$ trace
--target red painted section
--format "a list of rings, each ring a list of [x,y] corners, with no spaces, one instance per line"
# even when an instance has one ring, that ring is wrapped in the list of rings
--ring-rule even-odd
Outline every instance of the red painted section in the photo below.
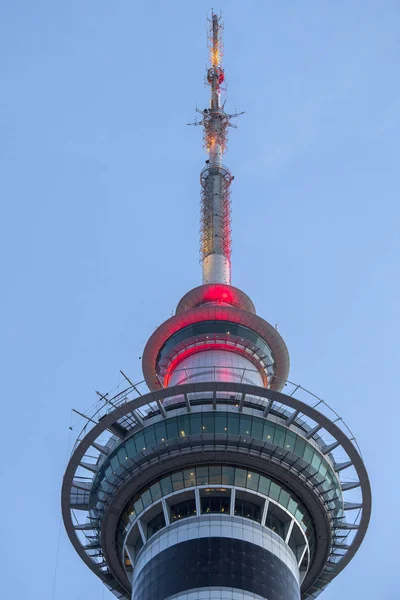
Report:
[[[176,332],[185,327],[194,323],[213,320],[224,320],[242,324],[260,335],[269,345],[274,355],[277,370],[276,379],[271,385],[271,389],[281,390],[287,378],[289,367],[289,357],[286,346],[282,338],[275,328],[255,314],[226,304],[221,298],[220,303],[208,303],[198,307],[184,310],[167,320],[154,331],[147,343],[143,353],[142,362],[143,373],[147,384],[152,391],[162,387],[156,376],[156,363],[158,354],[165,341]],[[222,283],[221,285],[212,286],[212,295],[218,295],[218,286],[223,289],[222,293],[230,294]]]
[[[230,305],[255,314],[255,308],[250,298],[242,290],[226,284],[206,284],[193,289],[186,293],[179,302],[175,313],[180,314],[188,310],[210,303],[221,306],[229,306]]]

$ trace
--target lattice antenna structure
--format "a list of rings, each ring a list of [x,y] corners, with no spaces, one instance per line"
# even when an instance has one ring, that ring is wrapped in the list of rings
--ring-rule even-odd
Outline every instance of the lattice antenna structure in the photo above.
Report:
[[[225,74],[222,66],[223,52],[222,32],[223,26],[222,19],[212,12],[208,37],[210,65],[207,71],[207,83],[210,88],[210,107],[203,110],[196,109],[202,116],[201,121],[194,124],[203,126],[203,138],[204,148],[208,156],[205,167],[200,173],[201,191],[200,234],[200,255],[203,268],[203,284],[212,283],[231,284],[231,219],[230,186],[234,178],[227,167],[222,164],[222,156],[227,151],[228,127],[237,127],[231,123],[231,119],[244,113],[229,114],[225,112],[224,107],[221,103],[221,86],[225,80]]]

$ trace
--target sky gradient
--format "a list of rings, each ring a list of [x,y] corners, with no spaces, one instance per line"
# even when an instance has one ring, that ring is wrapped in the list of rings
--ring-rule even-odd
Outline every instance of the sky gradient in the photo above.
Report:
[[[120,382],[120,368],[134,381],[141,380],[140,356],[148,336],[169,316],[184,293],[202,282],[199,261],[199,174],[205,159],[200,128],[185,126],[195,118],[195,106],[207,107],[208,92],[205,86],[207,2],[72,0],[68,2],[13,0],[0,6],[0,125],[1,257],[2,261],[1,334],[3,453],[0,497],[2,596],[22,600],[85,600],[113,598],[74,552],[60,523],[60,483],[78,426],[71,409],[85,410],[95,402],[95,390],[106,392]],[[274,1],[220,1],[225,23],[226,109],[247,111],[231,134],[225,162],[235,176],[232,186],[233,243],[232,283],[251,296],[260,315],[279,328],[291,355],[291,379],[321,395],[345,418],[359,440],[371,480],[373,496],[372,524],[360,552],[322,596],[323,600],[398,599],[398,507],[400,492],[398,471],[399,273],[400,4],[397,0]]]

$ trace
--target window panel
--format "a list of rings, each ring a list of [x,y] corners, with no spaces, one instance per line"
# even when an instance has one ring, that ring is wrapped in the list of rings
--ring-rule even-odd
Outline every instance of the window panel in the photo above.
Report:
[[[314,451],[312,447],[309,445],[307,445],[304,451],[304,453],[303,457],[306,463],[307,461],[310,465],[314,455]]]
[[[127,459],[127,455],[125,445],[122,445],[119,449],[117,453],[118,458],[121,465],[121,466],[125,467],[125,463]]]
[[[234,483],[234,467],[223,466],[222,469],[222,480],[221,482],[226,485],[233,485]]]
[[[297,510],[298,504],[293,498],[290,498],[289,501],[287,508],[292,515],[295,516]]]
[[[246,487],[247,479],[247,470],[238,468],[236,468],[235,471],[235,485],[241,487]]]
[[[176,439],[178,436],[178,425],[176,419],[168,419],[166,420],[167,438],[168,440]]]
[[[209,483],[208,478],[208,468],[209,467],[206,466],[202,467],[196,467],[197,485],[206,485]]]
[[[184,487],[191,487],[196,485],[196,472],[194,468],[190,469],[183,470]]]
[[[209,483],[212,484],[216,484],[221,483],[221,471],[222,467],[220,466],[214,466],[210,465],[209,468]]]
[[[227,414],[225,413],[216,413],[215,418],[215,433],[226,434],[227,432]]]
[[[256,417],[252,419],[251,436],[258,440],[262,440],[263,438],[263,433],[264,425],[263,420]]]
[[[162,492],[160,482],[157,482],[151,486],[150,489],[150,490],[153,502],[154,501],[158,500],[162,496]]]
[[[202,433],[205,434],[210,433],[214,433],[215,424],[214,419],[214,414],[210,412],[206,412],[202,413]]]
[[[262,439],[272,444],[274,440],[275,429],[274,425],[268,422],[264,423],[263,437]]]
[[[125,444],[126,452],[128,457],[134,457],[137,453],[135,441],[133,435]]]
[[[239,433],[241,435],[250,435],[251,429],[251,418],[247,416],[243,415],[240,416]]]
[[[202,433],[202,417],[201,413],[197,413],[190,416],[190,431],[192,435],[198,435]]]
[[[305,440],[302,440],[300,436],[296,435],[296,439],[294,451],[295,454],[301,457],[303,457],[306,445],[306,444]]]
[[[114,456],[110,461],[111,468],[114,473],[119,467],[120,466],[119,461],[117,456]]]
[[[274,444],[275,444],[281,447],[284,447],[285,434],[285,430],[283,427],[277,426],[276,425],[274,439]]]
[[[239,432],[239,415],[238,415],[234,413],[228,413],[228,426],[227,424],[229,434],[237,435]]]
[[[270,492],[270,497],[275,500],[278,501],[280,492],[281,490],[280,486],[279,486],[275,483],[271,481]]]
[[[256,473],[249,472],[247,475],[247,488],[252,490],[257,491],[260,477],[260,475]]]
[[[289,432],[286,432],[285,445],[285,449],[290,450],[288,451],[294,452],[294,450],[296,439],[297,436],[291,432],[287,431]]]
[[[311,462],[312,466],[317,470],[318,470],[321,464],[321,457],[317,454],[319,453],[315,452],[313,458]]]
[[[139,497],[134,503],[134,507],[136,514],[139,514],[143,509],[143,503],[141,497]]]
[[[141,432],[135,435],[135,440],[137,451],[139,452],[143,451],[146,447],[145,445],[145,441],[144,434]]]
[[[183,489],[184,485],[183,480],[183,476],[182,472],[171,473],[171,478],[173,490],[176,491],[182,489]]]
[[[172,477],[168,476],[162,479],[161,479],[160,483],[163,495],[165,495],[170,494],[173,490],[172,485],[171,478]]]
[[[154,429],[157,443],[161,443],[167,439],[167,437],[166,426],[165,421],[160,421],[162,422],[159,422],[154,425]]]
[[[151,447],[156,445],[156,438],[154,428],[155,427],[151,426],[147,428],[146,428],[144,432],[145,440],[145,447],[147,448],[151,448]]]
[[[261,475],[259,481],[259,485],[258,490],[259,492],[268,496],[269,494],[271,481],[267,478],[266,477]]]
[[[282,489],[281,488],[279,499],[279,503],[286,508],[288,507],[288,505],[290,498],[290,494],[284,490]]]
[[[144,508],[145,508],[151,504],[152,502],[152,500],[151,495],[149,490],[145,490],[141,495],[142,500]]]

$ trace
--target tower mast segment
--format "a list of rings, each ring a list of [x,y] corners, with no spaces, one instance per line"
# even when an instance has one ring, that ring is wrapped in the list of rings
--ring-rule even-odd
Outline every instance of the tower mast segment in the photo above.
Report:
[[[231,230],[230,187],[233,177],[227,167],[222,164],[222,157],[227,149],[228,127],[237,127],[230,122],[231,118],[236,117],[244,113],[229,114],[224,111],[224,105],[221,105],[221,86],[226,78],[222,66],[223,51],[222,34],[223,24],[220,17],[212,13],[209,32],[210,65],[207,71],[207,82],[210,87],[210,107],[203,110],[197,109],[203,118],[198,124],[204,126],[204,147],[209,157],[200,175],[201,187],[201,224],[200,251],[203,268],[203,284],[212,283],[231,284]]]

